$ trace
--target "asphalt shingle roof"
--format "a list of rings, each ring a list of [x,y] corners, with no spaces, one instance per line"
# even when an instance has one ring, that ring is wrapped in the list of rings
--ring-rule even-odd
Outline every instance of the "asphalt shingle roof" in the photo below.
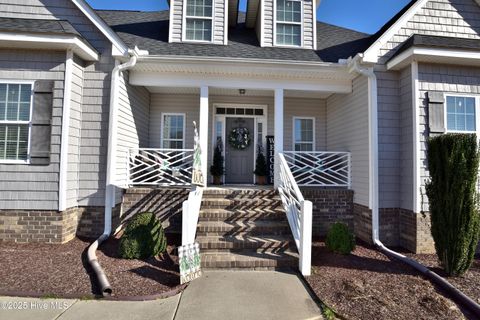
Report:
[[[81,36],[79,32],[67,21],[63,20],[53,20],[31,19],[10,18],[0,17],[0,31],[14,32],[37,33],[62,34],[71,34]]]
[[[120,37],[129,47],[137,46],[141,49],[148,50],[151,55],[169,55],[242,58],[327,62],[336,62],[340,59],[347,58],[367,48],[370,43],[369,35],[355,31],[320,22],[317,22],[317,50],[282,48],[265,48],[260,47],[255,31],[244,27],[244,23],[240,23],[236,28],[229,30],[229,41],[227,46],[222,45],[177,43],[168,43],[169,17],[168,11],[147,12],[135,11],[119,11],[97,10],[97,12],[105,21]],[[240,22],[244,19],[244,15],[239,17]]]
[[[432,36],[426,35],[414,34],[407,40],[406,40],[392,57],[390,60],[394,58],[403,52],[413,47],[422,47],[450,49],[476,50],[476,51],[480,50],[480,40],[476,39],[460,38],[447,37],[439,36]]]

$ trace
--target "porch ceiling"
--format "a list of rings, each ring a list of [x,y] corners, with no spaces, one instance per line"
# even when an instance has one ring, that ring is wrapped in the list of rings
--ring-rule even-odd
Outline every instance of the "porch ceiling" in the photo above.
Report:
[[[209,95],[227,96],[240,97],[245,96],[256,97],[274,97],[274,90],[246,90],[245,94],[241,94],[238,89],[212,87],[209,91]],[[150,93],[165,94],[175,94],[200,95],[200,88],[182,87],[146,87]],[[285,98],[297,98],[320,99],[325,99],[329,97],[332,93],[318,92],[312,91],[290,90],[285,90]]]
[[[131,71],[130,84],[151,87],[200,87],[205,86],[237,90],[241,88],[255,90],[260,89],[269,91],[278,88],[282,88],[286,90],[309,91],[328,93],[350,93],[352,89],[352,81],[355,75],[348,72],[346,66],[330,63],[286,62],[230,59],[231,60],[206,59],[183,57],[174,58],[158,57],[142,57],[137,64]]]

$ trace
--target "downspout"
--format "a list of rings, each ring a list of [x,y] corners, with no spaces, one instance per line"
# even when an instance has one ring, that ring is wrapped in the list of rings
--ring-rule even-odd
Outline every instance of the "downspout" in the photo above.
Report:
[[[90,246],[87,253],[88,261],[96,275],[97,280],[103,296],[107,296],[112,294],[112,288],[103,269],[97,259],[96,251],[101,244],[110,236],[112,227],[112,210],[115,206],[115,188],[114,184],[116,152],[116,145],[118,126],[116,119],[118,111],[117,106],[119,91],[119,82],[121,73],[135,66],[137,62],[138,58],[137,50],[129,50],[130,60],[124,64],[116,65],[112,72],[111,83],[110,105],[109,116],[109,129],[107,163],[105,198],[104,231],[102,235],[94,242]]]
[[[360,54],[353,58],[350,58],[347,63],[351,73],[355,72],[368,78],[369,99],[369,104],[368,108],[369,118],[370,169],[371,175],[370,190],[370,201],[372,213],[372,239],[374,244],[381,252],[390,257],[405,263],[422,273],[426,277],[450,294],[457,302],[462,304],[467,307],[478,316],[480,316],[480,305],[452,285],[446,280],[420,263],[388,248],[380,241],[379,234],[379,197],[378,168],[378,93],[377,78],[373,67],[361,67],[360,63],[364,56]]]

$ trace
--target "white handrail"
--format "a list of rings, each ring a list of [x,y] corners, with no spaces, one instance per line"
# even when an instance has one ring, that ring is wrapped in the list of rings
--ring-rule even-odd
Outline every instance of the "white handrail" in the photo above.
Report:
[[[203,193],[203,187],[193,186],[189,194],[188,200],[184,201],[182,207],[182,245],[193,244],[195,241],[196,232]]]
[[[304,276],[311,275],[311,257],[312,235],[312,214],[313,206],[311,202],[304,199],[302,194],[285,158],[284,154],[279,153],[280,169],[280,181],[278,189],[287,217],[300,257],[299,262],[299,269]]]

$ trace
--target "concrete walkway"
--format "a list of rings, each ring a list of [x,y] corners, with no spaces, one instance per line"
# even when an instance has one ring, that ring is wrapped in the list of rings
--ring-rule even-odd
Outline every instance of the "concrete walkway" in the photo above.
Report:
[[[0,319],[19,320],[25,319],[52,320],[110,319],[123,320],[148,319],[165,320],[215,320],[219,319],[240,320],[258,319],[267,320],[305,320],[322,319],[320,309],[310,296],[299,277],[295,274],[276,272],[205,272],[202,278],[193,281],[187,289],[181,294],[167,299],[142,302],[123,302],[16,298],[0,297]]]

